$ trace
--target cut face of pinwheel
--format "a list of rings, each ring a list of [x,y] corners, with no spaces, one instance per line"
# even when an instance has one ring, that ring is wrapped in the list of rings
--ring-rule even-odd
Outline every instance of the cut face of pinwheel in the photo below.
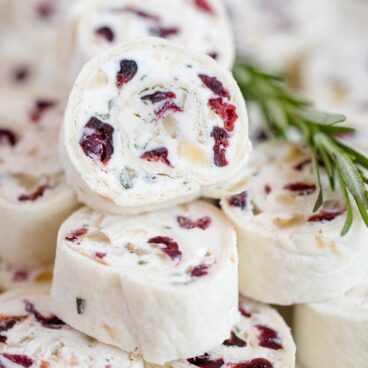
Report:
[[[226,339],[237,316],[238,297],[236,237],[231,225],[217,208],[204,202],[195,202],[158,212],[128,217],[103,215],[86,208],[77,211],[64,223],[59,232],[57,253],[52,292],[52,310],[60,318],[75,328],[103,342],[117,346],[129,352],[141,353],[146,361],[161,364],[177,359],[188,358],[199,354],[221,343]]]
[[[57,156],[57,139],[62,113],[62,101],[49,95],[42,97],[29,91],[24,93],[1,91],[0,96],[0,209],[1,214],[0,229],[1,237],[0,258],[11,265],[17,266],[32,267],[51,263],[54,257],[57,231],[61,223],[77,206],[75,197],[65,182]]]
[[[18,267],[9,265],[2,261],[0,261],[0,291],[10,290],[18,288],[18,289],[28,287],[35,284],[43,284],[50,283],[52,278],[53,265],[48,265],[36,267]]]
[[[112,48],[101,54],[86,65],[79,76],[71,93],[64,120],[61,143],[61,157],[70,183],[74,188],[80,200],[96,210],[117,214],[138,213],[162,208],[185,202],[203,195],[214,195],[214,188],[224,188],[247,162],[251,147],[248,137],[248,124],[245,103],[237,85],[229,72],[223,69],[209,57],[158,38],[146,38]]]
[[[300,0],[291,0],[286,2],[282,0],[224,0],[228,8],[234,29],[237,49],[241,56],[252,59],[268,68],[274,68],[284,71],[294,66],[311,48],[322,43],[333,30],[338,18],[335,1],[326,0],[322,2],[317,0],[304,1]],[[308,21],[313,18],[313,22]]]
[[[242,368],[295,368],[295,345],[292,338],[290,330],[277,312],[271,307],[243,298],[241,298],[239,305],[240,316],[239,320],[235,323],[227,339],[220,345],[198,356],[183,360],[171,362],[167,366],[174,368],[193,368],[197,367],[202,368],[223,368],[227,367]]]
[[[15,368],[21,367],[28,368],[38,367],[43,368],[60,368],[67,367],[90,368],[143,368],[143,362],[141,358],[134,356],[116,348],[101,343],[73,329],[50,313],[48,291],[46,287],[33,287],[29,288],[11,291],[0,296],[0,367]]]
[[[368,341],[368,274],[355,287],[344,295],[324,302],[305,305],[296,306],[295,330],[298,346],[298,357],[301,365],[305,368],[312,368],[320,366],[328,368],[345,368],[343,367],[359,368],[365,366],[368,360],[368,350],[367,352]]]
[[[325,189],[323,206],[316,212],[312,213],[318,194],[318,189],[311,166],[310,155],[299,145],[290,143],[272,141],[257,147],[249,165],[249,190],[223,200],[222,206],[226,214],[236,226],[238,234],[239,272],[239,284],[241,294],[264,302],[283,305],[319,301],[340,295],[355,285],[365,272],[367,252],[367,229],[357,210],[353,207],[354,221],[351,231],[345,236],[340,236],[345,220],[346,209],[338,188],[335,192],[329,192],[327,178],[322,177]]]
[[[208,55],[217,60],[223,67],[231,69],[235,55],[235,48],[230,26],[228,23],[226,11],[221,1],[217,0],[173,0],[169,1],[163,0],[82,0],[76,4],[72,12],[72,17],[69,35],[66,42],[67,56],[72,63],[72,75],[74,79],[84,63],[107,48],[141,37],[150,36],[161,37]]]

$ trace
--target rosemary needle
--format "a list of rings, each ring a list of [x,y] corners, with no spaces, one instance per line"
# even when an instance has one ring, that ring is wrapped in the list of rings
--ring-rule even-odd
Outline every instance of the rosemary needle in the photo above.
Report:
[[[353,198],[366,225],[368,226],[368,194],[366,186],[368,179],[364,171],[368,168],[368,158],[338,140],[337,136],[345,133],[354,132],[354,129],[342,124],[345,120],[344,115],[326,113],[315,110],[311,102],[301,97],[297,94],[289,90],[282,76],[268,73],[249,63],[238,61],[233,70],[234,75],[245,98],[257,105],[262,115],[265,126],[265,130],[269,136],[281,137],[287,139],[291,129],[298,131],[302,140],[310,151],[312,164],[319,190],[319,194],[314,208],[314,212],[318,211],[323,204],[323,196],[324,188],[320,178],[322,168],[327,174],[331,189],[335,191],[335,182],[338,182],[346,208],[346,220],[341,235],[347,234],[351,228],[353,221],[353,215],[351,198]]]

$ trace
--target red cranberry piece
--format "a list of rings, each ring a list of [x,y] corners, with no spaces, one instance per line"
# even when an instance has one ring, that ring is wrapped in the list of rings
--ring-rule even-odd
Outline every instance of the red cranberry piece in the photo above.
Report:
[[[183,110],[183,109],[177,106],[174,102],[168,101],[167,100],[159,109],[155,110],[155,114],[158,119],[160,119],[170,114],[171,113],[182,112]]]
[[[44,327],[51,329],[61,329],[64,324],[65,323],[58,318],[59,317],[54,316],[46,317],[44,316],[35,309],[33,304],[27,301],[25,301],[25,310],[32,315],[33,315],[36,320]]]
[[[161,236],[157,236],[148,240],[148,243],[151,244],[159,245],[163,245],[164,246],[159,249],[166,254],[173,260],[177,259],[181,259],[182,255],[181,251],[179,249],[178,243],[176,242],[172,239],[168,237]]]
[[[214,148],[213,146],[214,154],[214,161],[215,165],[219,167],[223,167],[228,165],[228,162],[226,158],[226,150],[229,145],[228,141],[229,137],[228,133],[222,128],[218,127],[214,127],[211,134],[211,137],[213,137],[215,141]]]
[[[220,358],[218,359],[211,359],[208,353],[205,353],[204,355],[191,358],[187,360],[189,363],[201,368],[219,368],[223,366],[224,364],[224,360]]]
[[[64,238],[66,240],[74,243],[78,243],[79,245],[80,239],[81,237],[85,235],[88,231],[88,229],[86,228],[81,228],[73,231]]]
[[[257,330],[258,328],[259,334],[258,338],[260,346],[274,350],[278,350],[283,349],[282,345],[279,341],[279,337],[276,331],[268,327],[260,325],[256,325]]]
[[[213,9],[210,5],[207,0],[194,0],[194,4],[198,7],[197,8],[204,12],[211,14],[214,14],[214,10]]]
[[[46,184],[39,186],[33,193],[29,194],[23,194],[18,197],[18,200],[22,202],[32,201],[36,201],[38,198],[43,197],[44,194],[46,190],[51,189],[50,185],[49,184]]]
[[[86,155],[90,158],[99,160],[102,164],[106,164],[111,158],[114,152],[113,139],[114,128],[109,124],[103,122],[95,117],[92,117],[87,123],[84,128],[82,136],[79,143],[83,150]]]
[[[247,318],[251,318],[252,314],[248,311],[242,306],[239,306],[239,310],[242,316],[246,317]]]
[[[206,217],[201,218],[196,221],[196,227],[200,229],[205,230],[210,226],[212,221],[210,217],[206,216]]]
[[[229,368],[273,368],[273,364],[269,361],[267,359],[261,358],[257,358],[250,361],[233,364],[229,364]]]
[[[150,29],[150,33],[154,36],[160,37],[163,38],[168,38],[172,36],[177,35],[179,32],[179,28],[177,27],[166,27],[156,26],[158,27],[153,27]]]
[[[153,93],[145,95],[141,97],[141,100],[150,102],[153,104],[155,104],[166,100],[175,99],[176,97],[175,93],[174,93],[170,91],[157,91]]]
[[[13,276],[12,280],[15,282],[22,282],[27,280],[29,276],[29,272],[26,270],[19,269],[21,270],[16,270]]]
[[[0,323],[0,332],[5,332],[11,329],[20,321],[24,319],[24,317],[11,317],[8,319],[6,319],[1,322]],[[0,335],[0,342],[2,343],[6,343],[7,339],[7,337],[2,335]]]
[[[308,159],[301,161],[301,162],[294,166],[294,170],[299,171],[303,171],[303,170],[307,165],[311,164],[311,160],[309,159]]]
[[[102,26],[104,27],[100,27],[95,30],[96,35],[100,36],[105,39],[109,42],[113,42],[115,36],[111,28],[107,26]]]
[[[207,275],[208,273],[209,266],[207,265],[201,265],[194,267],[191,271],[191,276],[194,277],[202,277]]]
[[[264,190],[267,195],[271,193],[272,189],[270,185],[268,184],[266,184],[264,188]]]
[[[229,131],[233,131],[236,120],[237,121],[238,117],[235,106],[231,104],[225,103],[224,103],[222,98],[213,98],[208,101],[209,106],[215,113],[221,117],[224,122],[224,126],[225,130]]]
[[[199,77],[205,86],[209,89],[215,94],[221,97],[228,98],[230,98],[230,94],[228,90],[224,87],[221,81],[220,81],[215,77],[211,77],[207,75],[201,74],[199,74]]]
[[[150,20],[155,22],[159,22],[160,21],[160,17],[158,16],[139,9],[131,6],[127,6],[127,7],[113,9],[114,12],[126,12],[131,13],[139,17]]]
[[[247,206],[247,192],[245,191],[237,195],[231,196],[228,200],[228,204],[232,207],[240,208],[241,210],[245,210]]]
[[[168,155],[169,153],[167,149],[168,148],[162,147],[149,151],[145,152],[142,156],[141,154],[141,159],[143,159],[150,162],[161,162],[165,164],[170,167],[173,167],[168,159]]]
[[[301,196],[313,194],[316,190],[317,189],[315,184],[310,184],[306,183],[296,182],[297,183],[292,183],[285,186],[284,189],[287,190],[294,192]]]
[[[116,85],[118,89],[122,88],[122,86],[126,84],[134,78],[138,70],[138,67],[137,63],[133,60],[129,60],[125,59],[120,62],[120,69],[117,74],[116,77]]]
[[[53,107],[57,104],[55,101],[47,100],[37,100],[31,112],[30,113],[30,118],[32,122],[36,123],[40,121],[44,113],[49,109]]]
[[[308,220],[308,222],[323,222],[327,221],[328,222],[332,221],[337,217],[341,215],[346,210],[342,211],[326,211],[322,210],[322,211],[309,217]]]
[[[105,258],[107,254],[103,252],[95,252],[95,257],[100,258],[98,259],[103,259]]]
[[[24,355],[15,354],[3,353],[3,357],[12,362],[23,367],[27,368],[32,366],[35,362],[30,358]]]
[[[215,60],[219,59],[218,58],[218,53],[216,52],[209,52],[208,55]]]
[[[19,83],[23,82],[28,79],[30,72],[28,68],[26,67],[20,67],[15,70],[13,76],[14,74],[14,80]]]
[[[198,228],[204,230],[206,230],[210,225],[212,221],[211,218],[207,216],[199,219],[196,221],[194,221],[187,217],[182,216],[178,216],[177,219],[178,223],[181,228],[190,229]]]
[[[3,143],[9,144],[11,146],[15,146],[17,142],[17,139],[15,133],[9,129],[0,129],[0,144]]]
[[[51,1],[43,1],[39,3],[38,3],[36,7],[36,11],[38,16],[41,18],[46,19],[50,17],[55,11],[55,10],[50,2]]]
[[[223,342],[223,345],[231,347],[244,347],[247,345],[246,341],[245,341],[241,339],[233,332],[231,332],[231,337]]]

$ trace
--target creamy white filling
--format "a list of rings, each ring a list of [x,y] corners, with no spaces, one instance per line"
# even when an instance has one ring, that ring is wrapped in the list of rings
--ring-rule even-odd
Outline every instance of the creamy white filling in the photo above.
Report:
[[[318,254],[328,256],[332,253],[340,256],[349,254],[351,249],[346,248],[345,239],[354,237],[352,233],[348,234],[346,238],[339,237],[345,218],[345,206],[337,189],[334,193],[329,190],[329,184],[323,175],[324,191],[324,204],[315,214],[313,210],[318,194],[318,189],[312,169],[309,153],[297,144],[286,144],[282,142],[271,142],[259,146],[252,157],[247,174],[249,188],[242,199],[246,202],[243,209],[230,198],[223,202],[226,210],[233,220],[243,229],[247,229],[251,226],[266,229],[270,232],[277,232],[277,239],[284,239],[280,244],[285,250],[296,254],[307,255]],[[315,247],[303,240],[312,239],[314,235]],[[351,243],[349,247],[360,247]],[[328,215],[332,215],[332,219],[327,219]]]
[[[63,112],[63,103],[61,99],[54,96],[31,93],[10,93],[1,91],[0,114],[0,197],[14,203],[20,203],[20,196],[33,196],[38,190],[41,194],[34,200],[43,200],[51,194],[61,193],[67,189],[59,162],[57,148],[58,134]],[[28,202],[32,200],[23,200],[22,202]]]
[[[161,36],[179,44],[190,47],[204,54],[215,55],[218,62],[225,67],[231,68],[234,56],[234,47],[230,30],[222,4],[216,0],[205,0],[209,7],[208,12],[196,4],[194,0],[168,1],[147,0],[141,1],[131,0],[117,1],[86,1],[78,4],[74,12],[74,18],[76,26],[76,38],[75,43],[77,48],[76,52],[82,54],[82,60],[86,61],[108,47],[122,43],[139,37],[150,36]],[[101,30],[110,33],[101,34]]]
[[[173,285],[191,283],[215,273],[227,256],[229,250],[223,239],[226,234],[230,236],[232,230],[228,223],[224,222],[223,218],[212,206],[194,204],[177,207],[156,213],[130,217],[104,216],[86,209],[79,211],[67,222],[60,236],[64,237],[64,244],[73,250],[109,266],[123,274],[143,278],[147,281]],[[85,229],[82,235],[78,237],[79,229]],[[231,250],[230,257],[235,257]]]
[[[294,367],[295,361],[295,346],[289,329],[278,313],[273,309],[268,306],[242,298],[239,304],[239,309],[245,314],[240,314],[239,319],[232,329],[232,335],[228,338],[237,337],[231,341],[226,341],[221,345],[207,352],[209,361],[218,361],[219,367],[221,359],[224,365],[235,366],[236,364],[250,362],[255,359],[266,359],[275,368]],[[195,361],[177,361],[171,364],[174,367],[196,367]],[[269,333],[274,337],[269,338],[268,343],[262,338],[262,333],[261,329],[264,327],[273,331]]]
[[[42,322],[36,319],[34,313],[26,311],[27,303],[31,303],[34,310],[46,318],[52,317],[49,307],[49,298],[46,288],[35,288],[27,291],[23,290],[4,293],[1,298],[0,314],[2,321],[11,320],[15,317],[19,318],[13,327],[0,333],[6,338],[5,343],[1,344],[0,362],[8,368],[19,367],[15,360],[14,355],[21,355],[28,363],[32,362],[38,366],[44,364],[51,367],[64,367],[68,366],[89,367],[139,367],[143,365],[141,360],[113,347],[102,344],[93,339],[88,337],[66,325],[59,324],[54,327],[42,324]]]

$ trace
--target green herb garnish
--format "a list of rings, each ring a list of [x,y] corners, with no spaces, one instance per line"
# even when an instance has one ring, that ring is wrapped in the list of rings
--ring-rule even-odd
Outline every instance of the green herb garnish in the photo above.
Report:
[[[368,194],[366,186],[368,179],[364,172],[368,167],[368,158],[350,147],[340,142],[336,137],[340,134],[350,133],[356,130],[341,123],[347,119],[342,115],[325,113],[315,110],[312,103],[293,92],[287,87],[284,77],[265,72],[253,65],[238,60],[233,70],[234,75],[246,100],[251,101],[257,105],[262,114],[265,125],[265,131],[267,135],[289,139],[290,131],[296,130],[310,151],[313,170],[316,176],[319,189],[319,193],[313,212],[318,211],[323,204],[323,197],[324,189],[321,180],[321,168],[326,171],[331,189],[335,191],[335,183],[338,181],[346,207],[346,221],[342,230],[341,235],[347,234],[353,224],[353,215],[351,198],[353,198],[366,225],[368,226]]]

